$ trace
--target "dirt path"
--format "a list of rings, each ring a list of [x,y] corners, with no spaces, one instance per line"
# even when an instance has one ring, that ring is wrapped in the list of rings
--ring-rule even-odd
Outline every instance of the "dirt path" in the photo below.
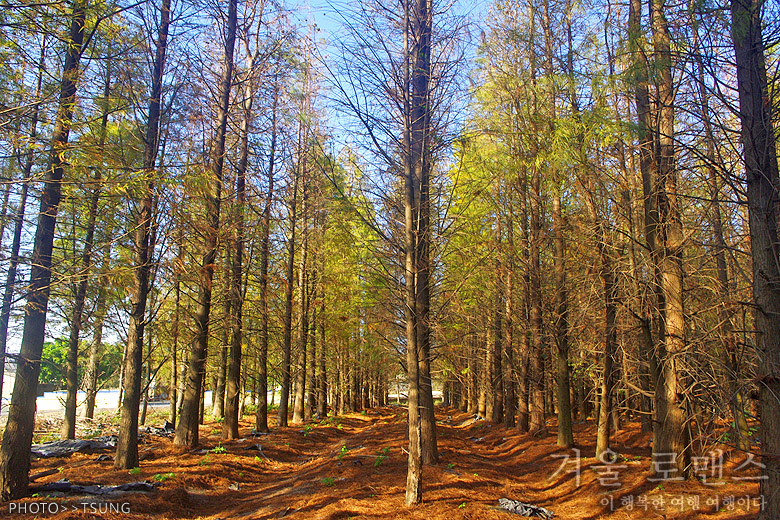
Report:
[[[140,472],[114,471],[111,461],[96,462],[96,455],[77,454],[68,459],[50,459],[34,462],[32,474],[51,468],[62,468],[58,474],[41,479],[43,483],[65,477],[76,483],[116,484],[145,479],[163,481],[158,492],[147,496],[129,495],[118,501],[129,503],[129,513],[115,512],[96,516],[88,511],[64,512],[47,518],[270,519],[274,518],[319,519],[363,518],[458,519],[506,519],[522,518],[497,509],[497,498],[506,497],[544,506],[563,519],[635,518],[716,519],[755,519],[755,504],[738,503],[739,498],[757,495],[758,487],[754,480],[737,480],[727,477],[738,462],[728,463],[714,486],[698,482],[648,482],[650,462],[649,437],[632,424],[616,436],[614,447],[624,457],[606,470],[593,458],[594,432],[593,422],[577,424],[575,437],[582,447],[578,473],[576,453],[556,448],[554,433],[541,439],[481,421],[454,410],[438,411],[441,464],[424,469],[424,504],[411,510],[403,507],[406,468],[405,409],[393,406],[312,423],[307,427],[276,429],[269,435],[219,444],[220,424],[210,423],[201,427],[202,449],[191,452],[173,447],[169,439],[150,436],[140,448],[142,460]],[[612,471],[620,487],[603,487],[606,471]],[[248,416],[242,423],[242,431],[248,433],[251,427]],[[741,477],[754,477],[756,472],[740,472]],[[733,507],[722,501],[734,496]],[[261,444],[263,453],[249,448]],[[10,511],[5,504],[0,517]],[[45,500],[33,497],[26,502]]]

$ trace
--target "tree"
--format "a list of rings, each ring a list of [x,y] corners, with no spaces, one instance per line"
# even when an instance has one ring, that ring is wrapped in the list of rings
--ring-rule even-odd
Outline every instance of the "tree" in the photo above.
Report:
[[[760,391],[759,398],[763,463],[761,492],[765,505],[758,518],[767,519],[780,517],[780,497],[776,492],[780,485],[780,461],[776,456],[780,451],[780,353],[780,287],[780,244],[778,240],[778,212],[780,208],[780,176],[778,172],[777,147],[768,88],[762,31],[762,14],[765,3],[761,0],[731,0],[731,29],[736,58],[741,140],[743,148],[753,267],[753,297],[755,306],[756,342],[759,361],[757,379]]]
[[[121,407],[120,432],[113,466],[119,469],[132,469],[138,465],[138,418],[141,395],[141,378],[144,332],[147,322],[146,310],[150,284],[150,271],[154,248],[154,242],[152,238],[154,185],[154,172],[159,149],[159,134],[162,87],[170,21],[171,0],[162,0],[152,75],[152,81],[144,146],[140,210],[137,212],[134,233],[133,264],[134,262],[130,319],[124,363],[123,397]]]
[[[217,235],[220,223],[220,212],[228,113],[230,106],[230,95],[233,78],[233,57],[235,44],[237,23],[237,0],[229,0],[227,23],[225,28],[224,63],[218,91],[217,126],[211,153],[211,176],[205,196],[206,208],[206,225],[198,290],[198,303],[195,317],[197,332],[190,354],[187,380],[180,418],[174,439],[174,444],[182,446],[196,446],[198,442],[199,413],[203,387],[205,358],[208,350],[209,328],[213,277],[217,252]]]
[[[27,490],[30,461],[29,452],[32,441],[36,399],[50,288],[52,251],[57,214],[61,196],[61,185],[65,166],[64,149],[67,144],[72,124],[75,99],[80,72],[79,66],[84,48],[84,27],[88,2],[77,0],[73,3],[69,36],[66,42],[66,50],[60,86],[59,100],[51,144],[51,153],[40,201],[40,207],[31,260],[31,271],[25,315],[22,343],[17,364],[15,383],[6,426],[0,451],[0,499],[9,500],[23,496]]]

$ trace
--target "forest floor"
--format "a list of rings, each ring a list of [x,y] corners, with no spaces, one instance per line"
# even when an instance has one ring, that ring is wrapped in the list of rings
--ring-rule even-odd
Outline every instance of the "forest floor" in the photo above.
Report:
[[[613,449],[622,456],[609,468],[594,459],[595,426],[592,421],[575,423],[575,438],[581,450],[579,459],[574,451],[557,448],[554,425],[548,434],[539,438],[481,420],[452,409],[437,409],[440,464],[424,468],[423,505],[409,509],[404,507],[406,468],[406,413],[404,407],[390,406],[309,423],[306,427],[275,428],[267,435],[220,443],[221,423],[208,422],[200,428],[201,448],[187,451],[172,445],[172,439],[150,435],[142,437],[140,470],[116,471],[111,461],[96,461],[97,455],[77,453],[70,457],[34,460],[30,474],[56,469],[58,473],[36,480],[35,485],[67,478],[73,483],[113,485],[141,480],[160,481],[157,492],[134,493],[110,499],[125,506],[95,511],[96,497],[30,497],[16,504],[57,501],[68,506],[56,514],[41,514],[38,518],[270,519],[274,518],[319,519],[372,518],[448,519],[502,519],[523,518],[497,508],[499,498],[505,497],[544,507],[561,519],[752,519],[757,517],[757,468],[740,468],[746,457],[726,453],[722,469],[713,463],[705,469],[709,479],[683,482],[651,481],[650,435],[641,433],[638,423],[628,423],[613,438]],[[8,515],[10,504],[3,504],[0,517],[31,518],[32,514]],[[250,433],[254,418],[246,415],[241,424],[244,436]],[[260,443],[262,451],[247,449]]]

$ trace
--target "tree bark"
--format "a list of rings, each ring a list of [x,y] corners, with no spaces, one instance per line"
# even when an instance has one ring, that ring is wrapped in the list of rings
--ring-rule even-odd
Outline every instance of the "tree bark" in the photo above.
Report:
[[[655,205],[659,218],[659,232],[657,236],[657,264],[660,275],[660,290],[662,294],[661,317],[661,348],[659,378],[655,388],[656,420],[653,449],[656,454],[673,454],[678,476],[687,477],[690,463],[690,440],[687,415],[682,399],[684,390],[681,379],[681,373],[686,349],[683,286],[684,271],[682,262],[683,234],[679,203],[677,199],[677,174],[674,146],[674,129],[675,93],[672,75],[672,59],[668,26],[665,16],[665,0],[654,0],[651,4],[654,56],[657,73],[658,109],[656,142],[658,146],[656,160],[658,175],[654,191]]]
[[[72,123],[79,72],[79,64],[83,50],[85,17],[87,5],[86,0],[78,0],[73,3],[70,32],[67,43],[60,89],[59,102],[52,135],[50,163],[44,181],[37,227],[33,244],[30,281],[21,346],[18,360],[14,387],[0,453],[0,499],[4,501],[22,497],[27,492],[30,457],[41,356],[44,341],[46,316],[50,289],[52,254],[57,213],[61,197],[61,186],[65,163],[64,155]]]
[[[758,514],[761,520],[780,518],[780,457],[780,390],[780,242],[778,238],[778,213],[780,209],[780,177],[778,173],[777,147],[767,81],[762,30],[762,14],[763,0],[731,0],[732,35],[736,57],[740,120],[742,128],[741,139],[743,144],[753,267],[753,293],[758,361],[756,379],[760,386],[759,403],[761,422],[761,447],[763,468],[760,489],[765,508]]]
[[[229,0],[224,53],[224,64],[219,86],[219,99],[217,111],[217,129],[211,157],[211,178],[206,196],[206,226],[200,275],[197,306],[195,314],[196,330],[196,337],[190,352],[187,379],[179,422],[176,428],[174,444],[181,446],[195,446],[199,443],[198,430],[204,378],[205,364],[208,347],[212,286],[217,250],[217,239],[220,221],[220,211],[227,124],[233,75],[233,60],[237,21],[237,0]]]
[[[268,383],[267,367],[268,363],[269,325],[268,292],[268,279],[270,248],[270,217],[273,199],[274,185],[274,176],[277,130],[278,89],[274,89],[272,106],[271,137],[271,144],[268,162],[268,185],[262,219],[261,258],[260,275],[260,343],[258,369],[258,389],[259,399],[255,422],[255,429],[260,432],[268,432],[268,405],[267,401]],[[278,73],[275,81],[278,83]]]
[[[118,469],[130,469],[138,466],[138,425],[141,390],[143,347],[143,336],[146,323],[146,309],[149,287],[152,251],[152,231],[154,184],[154,168],[159,148],[159,138],[162,86],[170,20],[170,0],[163,0],[152,76],[152,84],[145,142],[143,171],[144,175],[144,193],[140,210],[137,215],[134,237],[134,280],[131,299],[131,311],[124,365],[123,397],[121,408],[120,431],[114,465]]]
[[[558,422],[557,443],[559,447],[571,448],[574,444],[572,425],[572,417],[571,394],[568,355],[569,351],[568,332],[568,297],[566,283],[565,256],[565,245],[563,235],[563,217],[561,205],[561,196],[559,192],[553,199],[553,220],[554,248],[555,252],[554,263],[556,290],[555,332],[558,414]]]
[[[288,423],[288,410],[290,395],[291,373],[292,322],[293,300],[294,270],[297,209],[297,201],[298,185],[300,173],[295,170],[289,212],[290,236],[288,236],[285,296],[285,311],[283,327],[282,363],[281,368],[282,378],[280,394],[280,404],[278,410],[278,426],[287,427]],[[299,128],[299,147],[303,143],[300,134],[303,130]],[[300,167],[300,159],[298,169]]]
[[[75,439],[78,381],[78,362],[79,340],[83,318],[83,312],[92,264],[94,241],[98,209],[102,188],[102,174],[101,167],[95,168],[91,197],[89,201],[86,231],[83,249],[75,278],[77,282],[73,309],[71,317],[71,327],[69,336],[66,375],[66,395],[64,417],[61,433],[61,439]],[[107,64],[107,69],[103,92],[103,109],[98,148],[100,155],[104,150],[109,112],[108,104],[111,85],[111,60]]]

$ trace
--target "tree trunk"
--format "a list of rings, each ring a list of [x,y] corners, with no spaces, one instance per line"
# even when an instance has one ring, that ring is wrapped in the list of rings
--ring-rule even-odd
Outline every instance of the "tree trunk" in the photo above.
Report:
[[[287,427],[288,423],[288,409],[290,393],[291,375],[290,371],[291,365],[293,295],[296,224],[297,215],[296,211],[298,187],[300,173],[296,169],[294,173],[293,188],[291,196],[289,215],[290,234],[288,238],[287,251],[286,279],[285,294],[285,311],[283,327],[282,363],[281,367],[282,381],[280,395],[280,403],[278,411],[278,426]],[[301,130],[299,127],[299,150],[302,143]],[[300,169],[300,157],[298,166]]]
[[[162,84],[170,16],[170,0],[163,0],[152,78],[152,89],[150,98],[144,155],[144,194],[140,210],[137,215],[134,237],[134,281],[131,299],[131,311],[124,368],[123,394],[120,423],[120,430],[114,464],[116,469],[130,469],[138,466],[138,420],[143,350],[143,335],[146,321],[145,317],[150,275],[152,222],[154,188],[153,183],[154,168],[159,147],[159,136]]]
[[[216,369],[217,372],[212,396],[212,408],[211,415],[216,419],[225,418],[225,390],[227,375],[228,358],[229,348],[229,334],[231,326],[232,314],[232,301],[230,295],[230,288],[228,288],[224,303],[224,316],[220,338],[219,360]],[[230,247],[226,252],[226,256],[230,256]]]
[[[258,389],[259,399],[255,422],[255,429],[260,432],[268,432],[268,405],[267,401],[268,383],[268,354],[269,332],[268,285],[268,279],[270,248],[270,219],[274,188],[274,176],[277,130],[278,89],[274,89],[272,106],[271,137],[271,144],[268,162],[268,185],[262,219],[261,258],[260,277],[260,343],[258,369]],[[278,73],[274,82],[278,84]],[[273,390],[275,394],[275,385]]]
[[[319,326],[319,336],[318,361],[317,398],[317,413],[320,419],[327,417],[327,389],[328,391],[325,351],[325,318],[325,298],[324,291],[325,287],[323,283],[321,286],[319,318],[318,322]]]
[[[223,439],[235,439],[239,437],[239,411],[238,394],[240,383],[244,293],[243,288],[243,265],[245,234],[246,176],[249,158],[249,135],[253,101],[252,84],[247,77],[243,100],[243,116],[239,130],[240,148],[239,164],[236,174],[236,201],[234,211],[235,240],[233,261],[231,266],[230,297],[232,304],[230,363],[227,378],[227,388],[225,412],[225,421],[223,425]],[[253,73],[256,53],[248,58],[247,69],[249,74]],[[240,400],[242,405],[245,394],[242,391]]]
[[[309,228],[308,230],[309,190],[307,185],[309,180],[306,169],[308,162],[304,159],[302,165],[303,182],[302,205],[302,246],[299,264],[298,280],[299,298],[299,324],[298,347],[296,363],[296,376],[292,423],[303,423],[304,415],[304,404],[306,384],[307,356],[307,349],[309,334],[309,297],[308,293],[309,277],[307,272],[308,258]]]
[[[66,395],[64,417],[61,433],[61,439],[75,439],[78,381],[78,362],[79,338],[82,326],[83,314],[91,267],[98,208],[102,189],[102,172],[100,167],[95,169],[92,192],[89,202],[85,240],[78,270],[75,278],[77,282],[68,345],[66,377]],[[103,93],[103,109],[98,149],[102,155],[104,148],[109,112],[108,105],[111,83],[111,61],[107,65],[107,69]]]
[[[780,177],[778,173],[777,148],[767,81],[762,32],[762,14],[763,0],[740,1],[731,0],[732,32],[736,58],[742,145],[744,153],[753,271],[753,293],[758,361],[756,379],[760,387],[759,402],[761,422],[761,447],[763,468],[760,493],[764,501],[764,509],[758,514],[761,520],[780,519],[780,457],[780,399],[780,333],[780,243],[778,239],[778,214],[780,202]]]
[[[571,396],[568,357],[569,348],[568,335],[568,310],[565,263],[565,245],[563,235],[563,219],[560,192],[553,199],[553,220],[554,248],[555,252],[554,263],[556,290],[555,332],[558,411],[558,422],[557,443],[559,447],[571,448],[574,444],[572,424]]]
[[[50,289],[52,253],[57,212],[61,197],[61,185],[65,164],[64,149],[67,144],[72,123],[80,61],[83,48],[86,1],[78,0],[73,3],[70,32],[67,43],[60,90],[59,102],[52,135],[50,163],[47,170],[41,195],[39,215],[31,260],[31,273],[21,346],[17,366],[14,387],[0,453],[0,499],[4,501],[22,497],[27,492],[30,457],[41,356],[44,340],[46,316]]]
[[[690,440],[687,415],[682,401],[683,391],[681,375],[686,347],[683,301],[683,281],[682,248],[684,239],[677,192],[677,176],[674,146],[674,89],[672,73],[672,59],[668,26],[665,16],[665,0],[654,0],[651,4],[655,66],[658,74],[658,85],[657,154],[658,176],[654,191],[655,207],[659,216],[659,228],[662,232],[657,235],[657,264],[660,275],[660,290],[662,294],[661,331],[662,352],[658,383],[655,388],[656,422],[653,451],[658,454],[673,454],[678,476],[687,477],[690,461]]]
[[[110,253],[111,247],[110,243],[104,247],[103,260],[98,281],[98,292],[94,315],[93,335],[85,379],[86,398],[83,413],[84,417],[92,419],[95,411],[98,377],[98,361],[102,348],[103,329],[106,312],[107,291],[106,287],[108,283],[106,276],[110,265]],[[110,225],[105,236],[111,236],[113,231]]]
[[[179,422],[176,428],[174,444],[181,446],[195,446],[199,443],[198,433],[206,357],[208,348],[209,326],[214,265],[217,255],[217,238],[220,221],[220,203],[223,180],[223,171],[225,151],[225,142],[233,72],[233,59],[237,21],[237,0],[229,0],[224,55],[224,64],[219,86],[219,102],[217,110],[217,130],[214,144],[212,148],[211,169],[212,178],[207,189],[206,206],[207,218],[198,292],[197,306],[195,314],[196,336],[191,349],[186,385]]]

